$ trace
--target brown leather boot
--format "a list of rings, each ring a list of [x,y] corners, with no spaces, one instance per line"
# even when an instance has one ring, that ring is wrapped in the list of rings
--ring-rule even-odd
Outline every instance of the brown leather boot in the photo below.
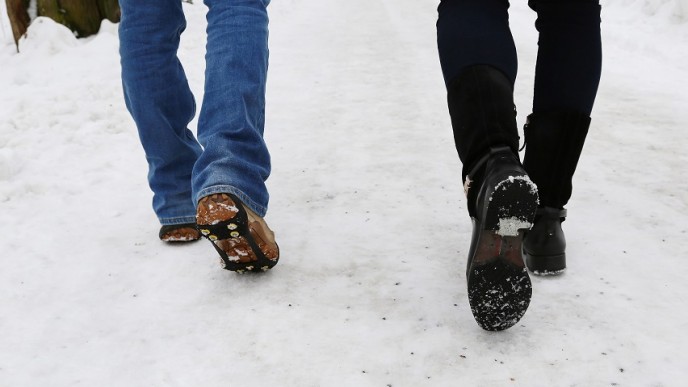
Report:
[[[266,271],[277,264],[279,257],[279,249],[273,233],[264,220],[247,207],[233,194],[220,193],[207,196],[200,200],[197,209],[197,222],[200,233],[211,242],[221,257],[225,269],[240,273],[247,272]]]
[[[164,225],[160,228],[159,237],[163,242],[174,243],[194,242],[200,239],[200,234],[195,223],[183,223],[185,224]]]

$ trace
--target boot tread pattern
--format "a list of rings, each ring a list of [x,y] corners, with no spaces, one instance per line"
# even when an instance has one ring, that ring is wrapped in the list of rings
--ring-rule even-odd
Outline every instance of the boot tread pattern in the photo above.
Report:
[[[525,174],[507,174],[490,179],[486,196],[486,205],[479,224],[481,228],[476,251],[468,271],[468,296],[471,309],[477,323],[484,329],[490,331],[500,331],[515,325],[524,315],[529,305],[532,294],[532,285],[521,254],[523,233],[532,225],[538,202],[537,189]]]

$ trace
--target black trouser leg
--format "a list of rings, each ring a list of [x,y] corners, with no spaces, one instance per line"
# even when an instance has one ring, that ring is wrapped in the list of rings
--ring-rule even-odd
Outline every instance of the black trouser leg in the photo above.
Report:
[[[437,40],[439,53],[444,79],[447,86],[469,66],[481,64],[486,64],[496,68],[506,75],[513,87],[517,71],[517,55],[512,35],[509,27],[508,0],[442,0],[438,7]]]
[[[600,27],[600,9],[599,0],[537,0],[530,3],[532,8],[538,13],[536,27],[539,32],[538,51],[535,79],[533,109],[534,113],[553,111],[573,111],[590,116],[601,76],[602,54]]]

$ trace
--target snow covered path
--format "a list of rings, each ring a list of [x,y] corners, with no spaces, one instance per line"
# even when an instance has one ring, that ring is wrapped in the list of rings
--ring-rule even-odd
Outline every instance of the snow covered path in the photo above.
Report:
[[[435,44],[436,0],[277,0],[271,6],[271,50],[266,137],[273,154],[272,201],[267,219],[277,234],[282,254],[281,264],[264,276],[242,276],[221,270],[212,248],[204,242],[173,248],[157,241],[157,222],[150,209],[144,155],[120,92],[116,26],[106,23],[98,37],[76,41],[69,32],[46,19],[36,22],[16,55],[3,20],[0,51],[0,245],[0,386],[7,386],[597,386],[678,386],[686,377],[688,266],[688,141],[688,23],[672,24],[666,10],[642,18],[639,4],[615,0],[603,11],[605,47],[604,76],[565,227],[569,243],[568,273],[558,278],[533,278],[534,297],[520,324],[502,333],[483,332],[474,322],[467,303],[464,271],[470,233]],[[530,107],[536,40],[534,15],[522,1],[512,3],[511,22],[521,57],[516,95],[521,125]],[[198,99],[202,88],[205,7],[185,4],[189,23],[180,53]]]

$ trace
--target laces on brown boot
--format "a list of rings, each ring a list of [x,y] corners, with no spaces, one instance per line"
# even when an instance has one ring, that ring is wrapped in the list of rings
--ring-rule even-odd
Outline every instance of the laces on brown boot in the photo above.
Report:
[[[174,243],[192,242],[200,239],[200,234],[196,227],[196,223],[183,223],[185,224],[165,225],[162,226],[159,232],[159,237],[163,242]]]
[[[242,204],[240,200],[234,195],[221,193],[207,196],[200,200],[197,210],[197,224],[202,235],[212,242],[214,247],[220,255],[225,269],[242,273],[246,271],[265,271],[276,265],[279,258],[279,249],[275,241],[274,234],[263,219]]]

